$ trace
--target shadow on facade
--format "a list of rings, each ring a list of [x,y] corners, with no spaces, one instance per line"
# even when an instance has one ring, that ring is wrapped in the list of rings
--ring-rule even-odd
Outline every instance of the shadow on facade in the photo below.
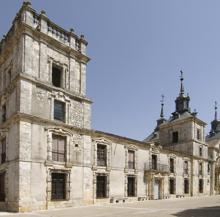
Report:
[[[173,216],[180,217],[219,217],[220,215],[220,206],[216,206],[214,207],[203,207],[195,209],[190,209],[186,210],[173,214]]]

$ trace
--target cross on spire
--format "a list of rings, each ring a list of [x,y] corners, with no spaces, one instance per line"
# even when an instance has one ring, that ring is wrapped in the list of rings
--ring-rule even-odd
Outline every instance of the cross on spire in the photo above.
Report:
[[[164,104],[164,96],[162,93],[161,97],[161,101],[160,99],[161,105],[161,110],[160,117],[163,118],[164,118],[164,108],[163,110]]]
[[[217,105],[217,101],[215,101],[215,114],[214,119],[217,120],[217,109],[218,109]]]
[[[183,72],[184,71],[180,70],[181,75],[180,76],[181,87],[180,88],[180,95],[183,96],[184,94],[184,88],[183,83],[184,77],[183,76]]]

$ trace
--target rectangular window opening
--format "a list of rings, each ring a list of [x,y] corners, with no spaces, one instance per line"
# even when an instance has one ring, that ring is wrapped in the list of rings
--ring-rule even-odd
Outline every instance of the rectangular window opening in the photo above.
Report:
[[[61,136],[57,135],[53,135],[52,138],[52,159],[53,161],[57,161],[64,162],[65,161],[66,145],[66,137]]]
[[[203,150],[201,146],[199,148],[199,156],[202,156],[203,154]]]
[[[135,152],[132,150],[128,150],[128,168],[131,169],[135,169]]]
[[[188,174],[188,161],[184,161],[184,174]]]
[[[174,173],[174,159],[172,158],[170,158],[170,172],[173,173]]]
[[[3,124],[6,120],[6,104],[2,105],[2,122]]]
[[[6,161],[6,138],[3,138],[1,141],[1,163],[5,163]]]
[[[62,87],[62,68],[57,66],[54,64],[53,63],[52,70],[52,84],[56,87]]]
[[[100,166],[106,166],[107,164],[107,149],[106,145],[97,144],[97,165]]]
[[[199,175],[203,175],[203,164],[201,163],[199,163]]]
[[[65,103],[57,100],[54,100],[54,120],[58,120],[64,122],[65,122]]]
[[[201,140],[201,130],[199,129],[197,129],[197,140]]]
[[[152,155],[152,168],[153,170],[157,170],[157,155]]]
[[[178,143],[179,137],[178,132],[176,131],[172,133],[172,142],[174,143]]]

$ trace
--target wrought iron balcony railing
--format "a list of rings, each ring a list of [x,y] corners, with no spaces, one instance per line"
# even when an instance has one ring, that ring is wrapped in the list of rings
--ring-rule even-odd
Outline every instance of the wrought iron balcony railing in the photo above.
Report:
[[[145,163],[145,171],[148,172],[152,172],[169,173],[170,169],[169,171],[169,166],[165,164],[154,164],[150,163],[150,164]]]

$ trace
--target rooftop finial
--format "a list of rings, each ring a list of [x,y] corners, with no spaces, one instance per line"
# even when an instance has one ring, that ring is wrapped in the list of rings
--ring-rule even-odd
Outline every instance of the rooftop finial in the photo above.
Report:
[[[180,95],[184,95],[184,88],[183,83],[184,77],[183,76],[183,72],[184,71],[180,70],[181,75],[180,76],[181,85],[180,90]]]
[[[162,93],[161,98],[161,102],[160,100],[161,104],[161,110],[160,117],[163,118],[164,118],[164,108],[163,110],[164,104],[164,96]]]
[[[218,109],[217,105],[217,101],[215,101],[215,115],[214,119],[217,120],[217,109]]]

